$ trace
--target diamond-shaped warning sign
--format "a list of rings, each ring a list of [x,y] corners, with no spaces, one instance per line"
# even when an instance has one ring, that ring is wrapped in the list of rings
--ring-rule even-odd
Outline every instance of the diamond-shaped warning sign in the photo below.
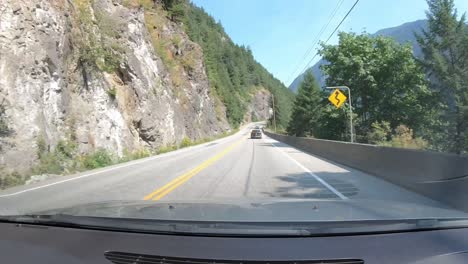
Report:
[[[344,102],[345,102],[347,98],[345,94],[342,93],[339,89],[335,89],[332,94],[328,98],[330,102],[334,105],[336,106],[334,107],[340,108]]]

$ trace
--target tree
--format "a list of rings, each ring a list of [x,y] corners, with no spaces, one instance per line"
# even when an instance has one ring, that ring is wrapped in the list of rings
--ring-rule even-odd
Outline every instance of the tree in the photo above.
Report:
[[[376,144],[381,144],[387,141],[389,136],[391,132],[390,124],[388,122],[384,121],[382,122],[375,122],[371,124],[372,128],[367,137],[369,141],[369,143]]]
[[[163,5],[164,7],[168,12],[169,16],[172,21],[179,22],[185,17],[186,5],[186,0],[162,0]]]
[[[323,111],[318,123],[320,124],[316,130],[316,137],[331,140],[348,141],[350,137],[349,134],[349,118],[348,114],[350,109],[345,105],[342,106],[341,109],[336,109],[335,106],[331,105],[327,98],[330,95],[323,93],[322,97],[322,101]]]
[[[202,9],[195,6],[188,2],[184,22],[186,27],[186,31],[192,41],[196,42],[202,47],[203,51],[205,66],[206,70],[213,93],[218,96],[225,106],[228,120],[233,127],[237,126],[242,122],[247,111],[246,102],[251,100],[252,92],[261,87],[267,89],[275,97],[275,112],[277,124],[280,129],[286,127],[289,121],[294,94],[266,70],[262,65],[255,61],[252,52],[249,47],[236,45],[225,32],[221,24],[217,22]],[[169,2],[180,1],[178,0],[164,0]]]
[[[437,143],[441,149],[459,154],[468,151],[468,40],[468,28],[465,21],[465,13],[458,19],[453,0],[427,0],[429,9],[426,13],[429,26],[427,31],[423,31],[421,35],[417,35],[417,40],[421,47],[423,52],[423,58],[421,62],[430,78],[431,82],[431,86],[434,91],[440,92],[443,97],[443,102],[446,107],[438,109],[440,114],[439,119],[446,120],[445,125],[437,131],[442,134],[437,137],[441,140]]]
[[[412,48],[408,45],[400,45],[390,38],[380,37],[375,38],[365,34],[357,35],[353,33],[339,32],[339,42],[338,46],[323,45],[320,54],[330,63],[321,67],[328,76],[327,85],[331,86],[340,85],[346,85],[350,87],[353,95],[352,100],[353,112],[357,114],[355,129],[357,135],[364,136],[363,140],[368,141],[365,137],[371,129],[371,125],[376,122],[388,121],[392,129],[402,124],[409,126],[417,133],[424,133],[424,127],[431,121],[433,114],[433,93],[427,88],[424,72],[412,55]]]
[[[301,136],[314,135],[319,126],[318,122],[321,117],[322,109],[322,103],[321,105],[322,98],[320,89],[312,73],[311,72],[307,72],[298,90],[298,94],[295,99],[291,118],[287,130],[289,135]]]

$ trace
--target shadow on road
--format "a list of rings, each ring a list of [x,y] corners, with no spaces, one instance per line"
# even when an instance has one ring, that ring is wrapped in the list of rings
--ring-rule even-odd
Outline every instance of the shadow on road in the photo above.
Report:
[[[307,172],[302,173],[296,173],[283,176],[276,176],[275,178],[283,183],[273,191],[262,193],[271,197],[294,198],[333,199],[338,198],[338,196]],[[356,195],[359,193],[359,189],[351,183],[345,180],[346,176],[350,172],[339,173],[321,172],[315,174],[326,181],[332,187],[347,197],[351,197]]]

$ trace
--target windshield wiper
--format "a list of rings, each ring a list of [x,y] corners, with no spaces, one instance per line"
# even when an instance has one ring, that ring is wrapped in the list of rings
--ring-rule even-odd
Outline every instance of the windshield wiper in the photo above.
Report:
[[[102,230],[167,234],[173,234],[219,236],[315,236],[338,235],[368,234],[398,232],[460,228],[468,228],[468,218],[437,218],[415,219],[373,220],[336,221],[284,222],[234,222],[159,220],[155,219],[122,218],[79,216],[61,214],[51,215],[32,215],[4,216],[0,217],[0,222],[4,222],[78,228],[97,229]]]
[[[105,230],[135,232],[145,232],[169,234],[213,235],[257,235],[268,236],[272,235],[287,236],[305,236],[311,234],[303,229],[291,228],[291,225],[287,225],[288,228],[281,229],[261,223],[246,223],[203,221],[187,221],[129,218],[96,217],[94,216],[77,216],[65,214],[54,214],[52,215],[30,215],[8,216],[0,216],[0,222],[4,222],[28,224],[33,224],[64,227],[87,228]]]
[[[27,215],[18,215],[4,216],[0,216],[0,222],[14,223],[33,224],[42,224],[62,226],[69,226],[78,227],[83,226],[76,220],[77,216],[59,214],[53,215],[41,215],[29,214]]]

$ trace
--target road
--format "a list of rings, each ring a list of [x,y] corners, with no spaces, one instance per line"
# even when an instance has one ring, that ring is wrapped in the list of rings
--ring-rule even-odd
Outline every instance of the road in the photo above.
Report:
[[[437,202],[360,171],[311,155],[265,136],[261,139],[249,139],[249,133],[254,124],[247,126],[234,135],[208,143],[138,160],[73,175],[60,177],[35,184],[17,187],[0,192],[0,214],[19,214],[89,203],[114,200],[184,201],[206,200],[217,201],[243,199],[273,199],[354,200],[377,200],[398,201],[451,210]]]

